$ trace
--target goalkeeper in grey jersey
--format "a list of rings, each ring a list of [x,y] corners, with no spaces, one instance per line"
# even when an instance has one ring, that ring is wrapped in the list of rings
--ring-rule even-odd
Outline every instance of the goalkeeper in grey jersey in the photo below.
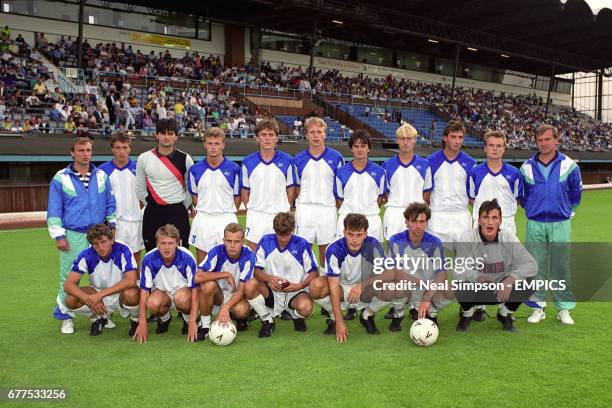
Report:
[[[485,304],[500,304],[497,317],[506,331],[515,332],[512,315],[524,300],[528,299],[534,290],[523,289],[519,281],[529,281],[536,275],[538,268],[536,261],[513,233],[507,230],[500,229],[502,218],[501,209],[496,199],[482,203],[478,211],[478,228],[467,231],[460,236],[457,247],[454,278],[462,282],[456,282],[455,295],[461,307],[461,316],[456,331],[467,331],[473,316],[474,306]],[[460,269],[457,265],[467,265]]]

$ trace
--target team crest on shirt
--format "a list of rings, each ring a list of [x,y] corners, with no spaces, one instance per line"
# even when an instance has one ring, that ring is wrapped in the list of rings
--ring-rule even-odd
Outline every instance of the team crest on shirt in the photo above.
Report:
[[[297,251],[298,250],[294,249],[292,251],[291,249],[291,253],[294,255],[297,255]]]
[[[225,170],[224,175],[229,176],[230,174],[227,170],[226,172]]]
[[[373,171],[371,172],[370,173],[371,176],[376,176],[376,172]]]
[[[331,160],[328,160],[328,164],[333,164],[333,160],[329,159]]]
[[[277,166],[280,167],[278,168],[283,167],[283,163],[278,163]]]
[[[509,180],[513,177],[509,174],[507,176],[506,174],[506,179]]]

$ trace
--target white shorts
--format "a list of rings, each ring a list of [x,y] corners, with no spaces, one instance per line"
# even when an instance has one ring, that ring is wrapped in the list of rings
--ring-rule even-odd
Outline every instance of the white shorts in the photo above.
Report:
[[[304,293],[308,294],[308,289],[307,287],[302,290],[295,292],[291,292],[287,293],[275,291],[271,289],[267,284],[268,289],[270,294],[265,300],[265,304],[268,309],[274,318],[278,316],[285,310],[290,313],[294,310],[290,305],[291,301],[300,294]]]
[[[332,242],[336,237],[337,209],[334,207],[325,207],[313,205],[299,204],[296,208],[295,219],[296,217],[296,235],[303,237],[311,244],[326,245]]]
[[[404,214],[405,209],[396,207],[387,207],[385,211],[383,223],[384,229],[384,236],[387,241],[394,235],[401,232],[405,231],[407,229]]]
[[[116,232],[115,239],[128,245],[133,253],[137,253],[145,248],[142,232],[142,221],[127,221],[118,219],[116,225]]]
[[[382,223],[381,219],[379,215],[367,215],[366,217],[369,225],[367,235],[376,238],[379,242],[383,243],[383,232]],[[346,215],[339,215],[337,224],[336,233],[337,238],[344,236],[344,226],[343,222]]]
[[[247,210],[246,217],[246,227],[245,238],[250,242],[257,244],[264,235],[274,233],[273,226],[273,220],[276,214],[265,213],[251,210]]]
[[[502,217],[502,222],[500,226],[500,229],[508,230],[512,232],[515,236],[516,234],[516,229],[515,218],[514,216],[511,216],[507,217]],[[474,219],[473,224],[473,228],[477,228],[478,226],[478,219]]]
[[[235,213],[206,214],[202,212],[198,212],[194,218],[191,226],[189,242],[191,245],[203,251],[208,252],[215,246],[223,243],[224,234],[224,230],[227,225],[231,223],[237,223],[238,221]]]
[[[454,243],[459,235],[472,228],[472,221],[470,213],[466,210],[465,212],[448,213],[444,212],[432,211],[431,218],[428,223],[427,230],[441,240],[446,248],[450,249],[454,249]]]

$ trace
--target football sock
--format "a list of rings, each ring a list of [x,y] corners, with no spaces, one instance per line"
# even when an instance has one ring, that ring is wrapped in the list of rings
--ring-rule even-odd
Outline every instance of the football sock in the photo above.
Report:
[[[170,321],[171,315],[169,311],[167,313],[162,316],[160,316],[161,321],[163,322],[167,322],[169,319]]]
[[[200,320],[200,324],[202,328],[210,328],[211,322],[211,315],[202,315]]]
[[[253,299],[248,299],[248,302],[251,306],[256,312],[259,316],[262,321],[273,322],[273,318],[265,304],[265,298],[260,294]]]
[[[335,320],[335,317],[333,313],[333,308],[332,308],[330,296],[320,299],[314,301],[320,306],[320,307],[328,312],[330,316],[330,319]]]
[[[403,299],[394,300],[391,302],[394,310],[393,314],[395,318],[400,318],[404,316],[405,308],[406,304],[406,300],[405,298]]]
[[[465,317],[472,317],[474,313],[474,307],[471,308],[467,310],[463,310],[462,308],[462,316]]]
[[[499,312],[501,316],[506,317],[510,311],[509,310],[506,306],[506,305],[502,303],[499,308]]]
[[[134,306],[130,306],[122,305],[123,309],[125,309],[129,314],[131,318],[131,320],[138,322],[139,320],[139,307],[138,305]]]

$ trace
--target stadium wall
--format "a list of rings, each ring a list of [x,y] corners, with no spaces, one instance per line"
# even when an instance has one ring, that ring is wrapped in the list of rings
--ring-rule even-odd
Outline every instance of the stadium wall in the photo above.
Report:
[[[1,26],[8,25],[12,28],[12,35],[22,34],[27,43],[34,45],[34,32],[43,32],[50,42],[56,42],[62,35],[76,37],[78,33],[78,24],[73,22],[52,20],[10,14],[0,13],[0,22]],[[132,34],[140,32],[126,29],[118,29],[86,24],[83,27],[84,36],[92,46],[100,42],[106,43],[110,42],[121,43],[133,46],[134,50],[140,50],[144,53],[164,51],[169,50],[174,57],[182,57],[187,50],[182,48],[155,46],[132,40]],[[225,28],[223,24],[211,23],[211,41],[188,39],[191,43],[191,51],[196,51],[202,54],[210,54],[223,56],[225,52]],[[172,37],[155,34],[164,37]],[[248,52],[250,53],[250,46]]]
[[[315,67],[324,71],[337,69],[347,76],[355,76],[362,74],[378,78],[384,78],[391,74],[394,78],[402,78],[417,81],[433,83],[452,84],[452,76],[440,75],[417,71],[405,70],[350,61],[332,59],[319,57],[315,57],[314,62]],[[482,89],[516,95],[529,95],[535,93],[543,99],[547,99],[547,92],[526,87],[507,84],[501,84],[456,77],[456,85],[465,88]],[[262,61],[269,61],[273,68],[282,64],[286,66],[300,66],[306,70],[309,65],[309,56],[266,49],[262,51]],[[571,106],[571,95],[551,92],[552,104],[567,106]]]

